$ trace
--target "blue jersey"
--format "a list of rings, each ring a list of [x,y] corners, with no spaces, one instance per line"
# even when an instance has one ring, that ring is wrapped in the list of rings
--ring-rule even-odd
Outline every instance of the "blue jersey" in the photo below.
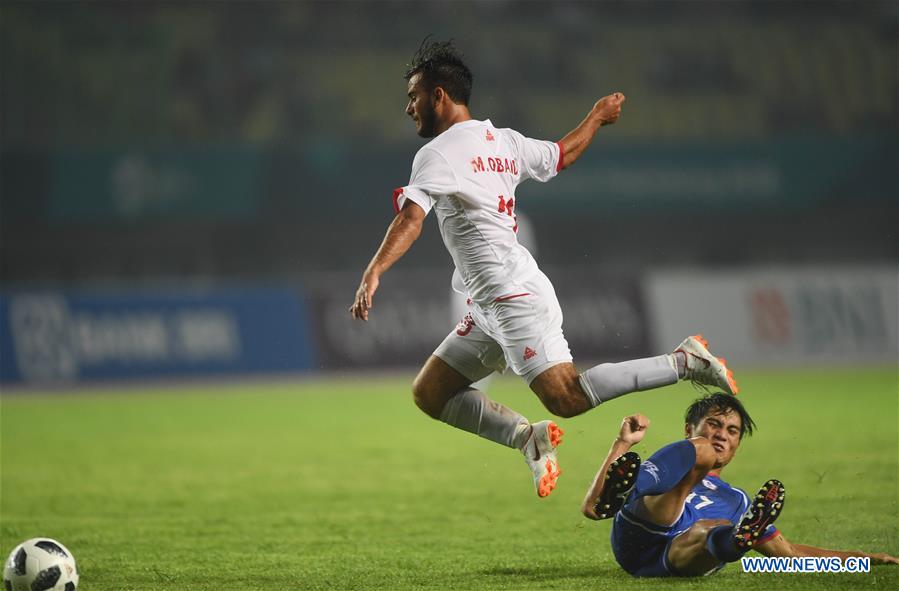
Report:
[[[684,511],[681,517],[673,527],[678,533],[688,528],[699,519],[724,519],[737,524],[749,506],[749,497],[743,490],[732,486],[715,475],[710,474],[694,487],[690,495],[686,498]],[[770,531],[766,531],[765,539],[772,535]]]
[[[733,487],[716,475],[710,474],[694,487],[686,499],[682,515],[673,525],[667,527],[655,524],[641,517],[641,497],[634,490],[615,518],[612,530],[612,546],[617,560],[626,571],[637,576],[677,576],[667,562],[668,547],[674,538],[688,529],[699,519],[724,519],[737,524],[748,507],[750,499],[743,490]],[[756,543],[763,543],[778,533],[772,524]],[[652,470],[656,468],[648,460],[641,465],[640,470]]]

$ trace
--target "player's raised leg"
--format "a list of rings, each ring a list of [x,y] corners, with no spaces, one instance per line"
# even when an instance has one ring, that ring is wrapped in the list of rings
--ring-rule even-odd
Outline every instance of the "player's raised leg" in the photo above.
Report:
[[[579,375],[572,362],[562,362],[546,369],[530,382],[530,387],[538,396],[549,411],[558,416],[565,417],[576,416],[612,399],[628,393],[666,386],[678,382],[679,374],[672,355],[636,360],[612,364],[601,364]]]
[[[642,499],[643,516],[652,523],[666,527],[675,523],[681,515],[686,499],[698,483],[717,465],[718,456],[709,439],[701,436],[690,439],[678,441],[663,447],[656,452],[642,465],[634,488],[636,496]]]
[[[561,473],[554,449],[561,443],[562,430],[552,421],[543,421],[532,425],[526,418],[513,410],[489,398],[479,390],[469,387],[474,378],[468,377],[436,355],[431,355],[413,383],[413,393],[416,404],[431,417],[489,440],[521,451],[532,472],[538,496],[545,497],[555,488],[556,482]],[[448,356],[459,358],[458,348],[451,356],[443,346],[437,350]],[[475,378],[481,372],[490,370],[470,369]]]
[[[641,517],[654,524],[665,527],[671,526],[681,515],[685,501],[692,489],[716,465],[717,457],[710,441],[703,436],[668,444],[656,452],[643,463],[635,452],[629,451],[612,461],[605,474],[605,483],[596,504],[594,519],[605,519],[613,517],[634,491],[634,498],[639,500]]]
[[[559,363],[548,368],[531,381],[530,386],[549,410],[558,416],[569,417],[578,415],[605,402],[629,393],[648,390],[674,384],[683,378],[704,386],[717,386],[729,394],[736,394],[738,390],[732,371],[727,368],[725,360],[713,356],[707,347],[707,343],[700,334],[686,338],[672,354],[615,363],[603,363],[578,374],[573,364],[569,362]]]
[[[432,355],[427,361],[413,383],[413,394],[416,405],[431,417],[484,438],[506,446],[520,449],[530,434],[531,429],[529,421],[525,417],[503,405],[492,400],[478,390],[468,387],[473,381],[452,367],[439,357]]]

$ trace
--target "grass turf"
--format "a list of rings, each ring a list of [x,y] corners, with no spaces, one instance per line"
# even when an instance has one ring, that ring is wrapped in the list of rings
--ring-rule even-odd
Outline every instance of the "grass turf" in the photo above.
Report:
[[[407,379],[373,378],[227,386],[193,386],[50,394],[4,394],[0,400],[2,443],[0,451],[0,552],[32,536],[58,537],[76,554],[84,590],[464,589],[718,588],[737,584],[742,589],[899,588],[899,566],[875,567],[870,574],[743,574],[738,564],[706,579],[634,580],[618,568],[609,549],[609,522],[595,523],[581,518],[577,507],[624,414],[640,411],[653,421],[639,452],[644,455],[682,435],[682,411],[696,393],[687,385],[628,396],[581,417],[560,421],[567,434],[559,455],[564,473],[553,496],[539,501],[524,463],[516,453],[426,418],[411,404]],[[899,553],[897,508],[897,374],[895,368],[880,370],[741,373],[742,399],[760,426],[756,436],[745,441],[723,478],[752,492],[768,477],[781,478],[788,490],[785,512],[778,524],[787,539],[819,546]],[[518,379],[496,380],[490,393],[536,421],[548,415]]]

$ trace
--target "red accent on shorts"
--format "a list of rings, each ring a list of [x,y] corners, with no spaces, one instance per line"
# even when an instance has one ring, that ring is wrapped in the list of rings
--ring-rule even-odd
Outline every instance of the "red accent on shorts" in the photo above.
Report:
[[[403,188],[402,187],[394,189],[393,194],[393,207],[396,214],[400,212],[398,201],[399,197],[403,194]]]
[[[530,293],[520,293],[522,294],[517,294],[499,297],[496,298],[492,301],[496,302],[500,302],[520,297],[531,295]]]
[[[534,350],[529,347],[525,347],[524,354],[524,360],[526,361],[536,356],[537,354]]]
[[[559,148],[559,158],[556,169],[557,173],[563,169],[564,149],[561,143],[557,142],[556,143]]]
[[[456,334],[460,336],[467,336],[475,325],[474,321],[471,314],[469,313],[461,320],[457,326]]]

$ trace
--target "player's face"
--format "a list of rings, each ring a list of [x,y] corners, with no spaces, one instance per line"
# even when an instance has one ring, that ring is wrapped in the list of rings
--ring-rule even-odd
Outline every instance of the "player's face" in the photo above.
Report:
[[[740,443],[740,432],[742,424],[740,416],[736,413],[731,411],[724,414],[710,414],[703,417],[695,427],[690,427],[690,433],[687,433],[692,437],[701,436],[707,438],[711,443],[717,454],[718,464],[723,467],[731,461]]]
[[[406,112],[415,122],[417,134],[421,137],[430,138],[435,136],[436,124],[436,115],[431,95],[421,84],[421,74],[414,74],[408,82],[408,86],[407,93],[409,100],[406,107]]]

